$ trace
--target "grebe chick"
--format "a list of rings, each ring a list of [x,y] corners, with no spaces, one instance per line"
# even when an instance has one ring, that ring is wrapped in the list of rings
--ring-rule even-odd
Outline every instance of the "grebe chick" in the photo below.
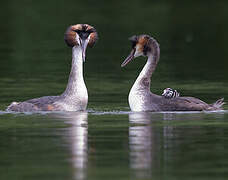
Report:
[[[88,99],[88,95],[86,86],[84,81],[83,74],[83,60],[85,63],[85,57],[87,45],[92,48],[98,38],[98,36],[95,28],[87,24],[76,24],[78,25],[73,25],[68,28],[65,33],[64,39],[67,45],[72,48],[72,65],[67,86],[65,90],[61,95],[57,96],[46,96],[29,100],[22,102],[14,102],[8,106],[7,111],[27,112],[32,111],[81,111],[86,110]]]
[[[158,42],[153,38],[147,35],[137,35],[139,36],[134,36],[129,39],[132,43],[132,50],[130,54],[121,65],[123,67],[136,57],[141,56],[147,56],[148,58],[146,63],[144,67],[139,75],[136,80],[130,91],[128,99],[130,107],[132,111],[206,111],[221,110],[224,103],[223,98],[218,100],[212,104],[208,104],[204,102],[199,99],[192,97],[185,97],[167,98],[154,94],[150,91],[150,87],[151,79],[152,74],[155,70],[160,57],[160,50]]]
[[[170,88],[167,88],[163,90],[163,92],[162,96],[164,96],[166,98],[175,98],[180,96],[180,94],[181,93],[177,92],[178,91]]]

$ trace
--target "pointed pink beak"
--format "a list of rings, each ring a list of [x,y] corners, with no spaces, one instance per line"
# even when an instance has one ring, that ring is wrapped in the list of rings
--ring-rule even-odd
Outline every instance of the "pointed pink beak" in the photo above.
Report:
[[[136,49],[134,49],[136,48],[132,49],[131,53],[129,55],[123,62],[121,65],[121,67],[123,67],[129,63],[130,61],[134,59],[134,57]]]

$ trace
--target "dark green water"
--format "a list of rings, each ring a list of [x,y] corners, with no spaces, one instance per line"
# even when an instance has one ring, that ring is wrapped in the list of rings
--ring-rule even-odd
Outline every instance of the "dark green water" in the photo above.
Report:
[[[227,152],[228,140],[228,122],[227,104],[224,112],[204,113],[130,113],[127,100],[128,93],[134,81],[145,63],[145,58],[138,58],[123,69],[119,68],[121,63],[130,51],[130,44],[126,38],[135,34],[149,34],[158,40],[161,50],[161,58],[155,74],[153,74],[151,90],[157,94],[161,94],[164,88],[169,87],[176,89],[183,95],[194,96],[211,103],[221,97],[228,99],[228,48],[227,44],[228,40],[228,2],[224,0],[218,1],[186,1],[182,3],[178,1],[151,1],[147,0],[137,1],[94,1],[90,0],[80,1],[50,1],[9,0],[1,3],[0,10],[0,41],[0,110],[0,175],[0,179],[14,180],[55,179],[79,180],[84,179],[98,180],[117,179],[135,179],[140,180],[155,179],[184,180],[182,179],[217,180],[228,178],[228,156]],[[99,34],[99,41],[94,48],[87,50],[87,59],[84,67],[86,84],[89,92],[88,113],[23,114],[6,114],[4,110],[10,102],[48,95],[58,95],[65,89],[71,65],[71,50],[64,44],[63,35],[68,26],[76,23],[87,23],[95,26]]]

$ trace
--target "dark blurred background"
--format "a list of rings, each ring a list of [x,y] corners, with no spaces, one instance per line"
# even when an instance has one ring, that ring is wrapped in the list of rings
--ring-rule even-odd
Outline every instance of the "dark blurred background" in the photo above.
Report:
[[[228,10],[228,1],[224,0],[216,1],[208,1],[202,0],[194,1],[142,0],[138,1],[126,0],[95,1],[91,0],[76,1],[68,0],[63,1],[57,0],[35,1],[23,0],[19,1],[13,0],[0,2],[0,33],[0,57],[1,61],[0,70],[0,100],[2,108],[13,100],[19,101],[38,96],[60,94],[65,89],[71,65],[71,49],[64,44],[63,35],[69,25],[80,23],[87,23],[93,25],[99,33],[99,41],[93,49],[88,48],[84,74],[90,97],[89,108],[101,107],[120,108],[127,106],[127,95],[133,83],[145,62],[145,58],[139,58],[132,62],[125,68],[120,68],[121,63],[130,51],[131,45],[127,39],[134,34],[148,34],[154,37],[160,43],[161,53],[161,58],[155,74],[152,79],[152,91],[158,94],[166,87],[171,87],[179,90],[182,95],[197,96],[202,99],[211,102],[223,96],[227,97],[228,90],[227,85],[228,74],[227,69],[228,46],[225,44],[228,40]]]
[[[164,88],[170,87],[178,90],[182,96],[194,96],[211,103],[223,96],[228,103],[228,73],[227,69],[228,61],[228,0],[178,0],[80,0],[1,0],[0,5],[0,154],[0,180],[51,180],[74,180],[78,179],[107,180],[115,179],[122,180],[130,179],[135,180],[163,179],[174,180],[219,180],[227,179],[228,141],[227,112],[199,113],[129,113],[128,94],[131,87],[146,61],[145,57],[139,57],[122,69],[120,65],[130,51],[131,45],[127,38],[136,34],[148,34],[152,36],[159,42],[161,50],[161,58],[155,73],[153,74],[151,91],[157,94],[161,94]],[[84,67],[84,75],[89,94],[88,113],[84,113],[16,114],[4,114],[3,110],[13,101],[20,101],[47,95],[57,95],[63,92],[66,86],[71,66],[71,49],[67,47],[63,39],[65,31],[70,24],[87,23],[92,25],[97,29],[99,36],[99,42],[92,48],[88,48],[86,60]]]

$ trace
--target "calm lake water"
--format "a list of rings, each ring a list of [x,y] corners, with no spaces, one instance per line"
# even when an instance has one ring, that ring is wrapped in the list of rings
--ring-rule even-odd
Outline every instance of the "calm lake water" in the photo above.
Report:
[[[52,179],[61,180],[113,180],[123,180],[127,179],[144,180],[154,179],[183,180],[193,179],[200,180],[224,180],[228,178],[228,105],[224,106],[225,110],[220,112],[156,113],[131,113],[128,104],[127,97],[130,89],[145,62],[145,58],[137,58],[125,68],[120,68],[121,63],[130,51],[131,46],[127,38],[135,34],[149,34],[159,41],[161,50],[161,58],[155,73],[152,78],[152,91],[157,94],[161,94],[164,88],[169,87],[176,89],[184,96],[194,96],[211,103],[222,97],[228,100],[228,48],[227,44],[228,40],[228,2],[224,0],[218,1],[187,1],[183,4],[178,1],[151,1],[147,0],[137,1],[103,1],[95,2],[91,0],[79,1],[30,1],[24,0],[20,1],[10,0],[1,3],[0,17],[1,21],[0,30],[1,34],[0,53],[1,64],[0,71],[0,179],[9,180],[48,180]],[[71,50],[64,44],[63,35],[68,26],[76,23],[87,23],[95,26],[99,34],[99,41],[93,49],[88,48],[84,74],[89,94],[88,112],[20,114],[9,114],[3,110],[13,101],[22,101],[31,98],[49,95],[57,95],[63,92],[66,86],[71,65]]]

